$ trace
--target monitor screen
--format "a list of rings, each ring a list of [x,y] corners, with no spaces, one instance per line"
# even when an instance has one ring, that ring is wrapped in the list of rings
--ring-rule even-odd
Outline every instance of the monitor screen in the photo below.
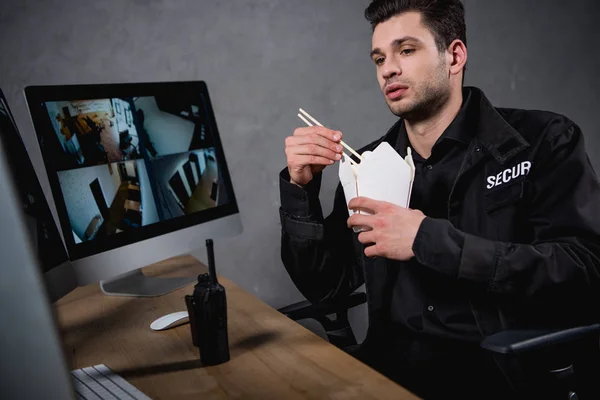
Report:
[[[4,94],[0,90],[0,136],[12,176],[15,183],[18,196],[24,211],[26,223],[32,244],[37,252],[37,257],[44,273],[67,261],[68,257],[58,230],[30,158],[20,135]]]
[[[182,82],[93,85],[45,86],[28,87],[25,92],[52,190],[70,257],[77,259],[236,213],[238,209],[205,82]]]

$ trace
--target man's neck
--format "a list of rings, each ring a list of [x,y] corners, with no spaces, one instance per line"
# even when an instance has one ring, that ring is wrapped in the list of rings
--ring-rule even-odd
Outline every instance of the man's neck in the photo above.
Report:
[[[414,150],[425,159],[430,158],[432,147],[454,119],[460,110],[463,98],[461,89],[456,95],[452,95],[447,103],[436,113],[427,119],[419,121],[412,121],[405,120],[405,124],[408,138]]]

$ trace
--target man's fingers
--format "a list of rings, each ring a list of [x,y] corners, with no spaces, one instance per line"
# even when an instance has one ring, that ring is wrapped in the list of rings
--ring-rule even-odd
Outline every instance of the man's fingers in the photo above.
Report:
[[[324,127],[314,126],[312,127],[305,127],[297,128],[294,132],[294,136],[302,136],[307,135],[314,134],[322,136],[327,139],[335,142],[339,142],[343,135],[341,131],[336,131]]]
[[[362,197],[357,197],[350,200],[348,204],[348,209],[355,211],[363,211],[369,214],[375,215],[378,212],[374,209],[377,207],[376,203],[378,203],[374,200]],[[364,198],[367,201],[363,201]],[[366,206],[369,205],[370,207]]]
[[[374,216],[358,214],[353,214],[353,215],[349,217],[347,221],[347,225],[351,228],[355,226],[368,227],[372,229],[374,225],[375,218]]]
[[[339,142],[342,136],[341,132],[332,130],[322,127],[305,127],[296,129],[293,136],[285,138],[285,151],[288,162],[288,167],[295,169],[309,165],[330,165],[342,159],[342,147]]]
[[[366,231],[368,232],[363,232],[358,235],[358,240],[363,244],[371,244],[376,243],[376,235],[375,231]]]
[[[365,197],[358,197],[351,199],[347,207],[352,210],[368,210],[371,212],[375,213],[379,212],[381,207],[380,203],[382,202]]]
[[[290,147],[286,147],[286,154],[290,159],[290,156],[317,156],[326,158],[330,160],[336,161],[341,159],[341,154],[315,144],[305,144],[307,145],[302,145]]]
[[[301,145],[317,145],[324,148],[328,149],[337,153],[341,153],[343,149],[341,144],[337,142],[328,139],[320,135],[314,134],[309,134],[307,135],[297,136],[293,136],[287,137],[285,143],[287,147],[293,147]]]
[[[294,168],[294,166],[299,166],[301,167],[311,165],[325,165],[325,166],[333,164],[335,161],[330,159],[326,157],[310,155],[294,155],[292,160],[288,163],[291,168]]]
[[[376,245],[378,244],[373,244],[373,245],[365,247],[364,254],[368,257],[384,256],[384,255],[381,250],[381,246]]]
[[[357,197],[352,199],[348,204],[348,208],[352,210],[365,210],[375,214],[386,211],[390,212],[394,209],[404,207],[396,206],[395,204],[384,201],[375,200],[370,198],[364,197]]]

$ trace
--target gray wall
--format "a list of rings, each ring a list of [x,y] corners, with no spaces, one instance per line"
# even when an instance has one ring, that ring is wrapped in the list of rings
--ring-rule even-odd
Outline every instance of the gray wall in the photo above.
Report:
[[[42,168],[22,93],[25,85],[150,81],[200,79],[208,83],[246,230],[240,237],[215,242],[218,271],[276,308],[302,298],[285,272],[279,257],[278,173],[285,164],[284,138],[302,123],[295,115],[301,106],[327,126],[344,131],[346,142],[357,148],[383,134],[394,120],[379,93],[369,55],[371,30],[362,15],[368,0],[254,0],[210,1],[204,0],[8,1],[4,0],[0,6],[0,86],[4,89],[37,167]],[[599,169],[600,84],[594,74],[600,70],[597,21],[600,9],[595,0],[518,0],[486,1],[466,0],[468,32],[469,63],[466,84],[480,86],[496,105],[544,109],[566,114],[584,129],[593,164]],[[337,171],[331,168],[325,175],[322,196],[325,211],[329,212]],[[353,314],[353,322],[359,338],[363,337],[366,317],[363,308]],[[202,260],[206,259],[202,248],[194,253]]]

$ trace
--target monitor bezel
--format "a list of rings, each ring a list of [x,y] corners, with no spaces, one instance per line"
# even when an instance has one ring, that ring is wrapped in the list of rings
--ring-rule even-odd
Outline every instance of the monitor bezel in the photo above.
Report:
[[[0,91],[0,101],[12,126],[14,138],[9,138],[4,135],[0,135],[0,139],[6,152],[13,150],[10,146],[19,146],[18,152],[23,152],[27,160],[21,160],[30,170],[32,182],[25,182],[25,185],[29,187],[24,191],[19,183],[18,178],[22,178],[23,173],[21,173],[9,162],[14,161],[15,154],[7,154],[7,161],[9,165],[9,171],[15,182],[18,196],[21,202],[25,201],[24,192],[28,192],[32,189],[38,203],[35,217],[26,212],[23,215],[25,219],[31,218],[36,221],[36,232],[31,235],[32,244],[36,252],[36,257],[39,261],[42,273],[46,274],[56,269],[69,261],[69,257],[55,220],[52,214],[51,207],[45,194],[31,156],[28,151],[7,99],[1,88]],[[60,247],[53,250],[54,255],[45,259],[41,259],[42,255],[42,251],[37,247],[39,243],[37,243],[38,236],[43,233],[37,229],[43,228],[39,224],[40,220],[49,224],[46,228],[53,232],[46,232],[53,237],[51,245]]]
[[[27,103],[35,130],[38,145],[40,149],[56,207],[65,243],[71,260],[77,260],[156,237],[239,213],[237,201],[214,113],[206,81],[175,81],[167,82],[120,83],[103,84],[27,86],[24,91]],[[40,141],[44,136],[55,135],[48,114],[42,106],[43,103],[55,101],[86,100],[168,95],[176,96],[184,93],[189,97],[196,96],[203,102],[214,142],[217,160],[225,184],[228,190],[229,203],[193,214],[186,215],[166,220],[123,233],[112,235],[105,238],[75,243],[67,211],[58,176],[58,171]]]

